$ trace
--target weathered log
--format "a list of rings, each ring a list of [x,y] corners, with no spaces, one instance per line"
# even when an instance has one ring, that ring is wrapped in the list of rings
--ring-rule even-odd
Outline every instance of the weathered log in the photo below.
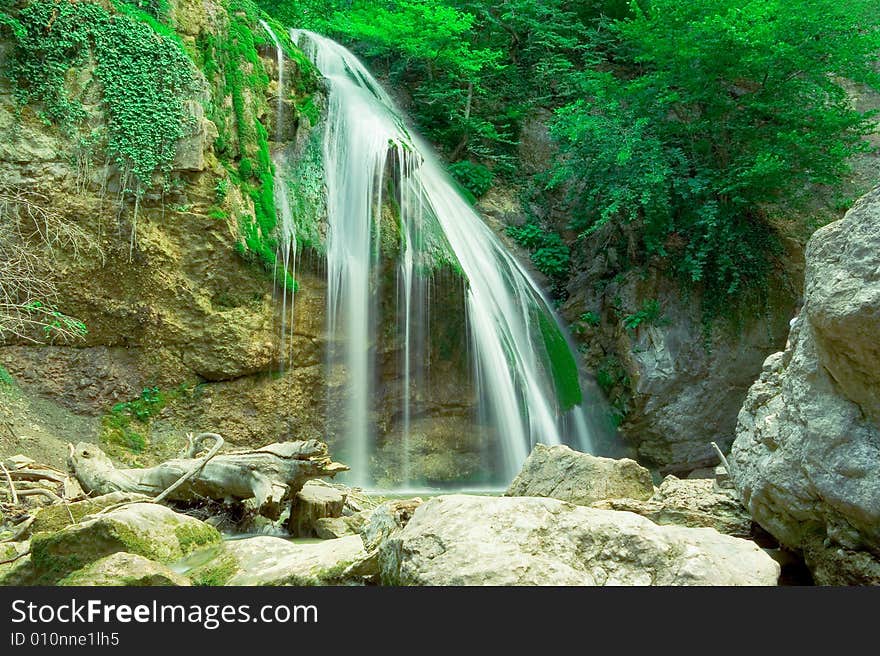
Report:
[[[249,502],[264,516],[277,519],[284,503],[288,502],[310,479],[333,476],[349,468],[345,465],[331,461],[326,445],[316,440],[272,444],[253,450],[240,450],[217,455],[207,462],[192,458],[170,460],[151,468],[137,469],[117,469],[103,451],[93,444],[80,443],[70,449],[68,464],[85,491],[94,494],[106,494],[117,491],[138,493],[156,497],[173,485],[182,477],[198,468],[197,472],[169,493],[167,500],[184,502],[208,499],[225,502]]]

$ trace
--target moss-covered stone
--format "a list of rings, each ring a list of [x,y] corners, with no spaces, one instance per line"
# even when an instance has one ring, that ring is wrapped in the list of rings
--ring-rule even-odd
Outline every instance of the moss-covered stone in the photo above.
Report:
[[[139,494],[120,492],[116,492],[68,504],[58,504],[44,507],[38,510],[30,530],[30,534],[57,532],[72,524],[82,521],[86,516],[91,515],[117,504],[141,500],[146,501],[147,497]]]
[[[10,571],[14,569],[19,562],[24,559],[24,555],[29,549],[29,541],[13,542],[0,544],[0,583]]]
[[[174,562],[202,547],[219,542],[221,538],[216,529],[198,520],[174,512],[158,504],[141,503],[130,505],[104,515],[94,516],[79,524],[70,526],[57,533],[39,533],[32,540],[32,562],[36,577],[35,584],[51,584],[110,554],[121,552],[136,554],[161,563]]]
[[[162,564],[135,554],[117,552],[92,563],[58,581],[58,586],[191,586],[190,580]]]
[[[220,553],[217,557],[202,565],[193,569],[187,573],[193,584],[199,586],[224,586],[239,570],[238,560],[232,554],[226,553]]]
[[[190,571],[187,575],[195,585],[272,586],[302,586],[341,585],[361,582],[358,578],[349,579],[346,574],[352,566],[364,559],[367,555],[359,536],[351,536],[309,544],[295,543],[275,537],[261,536],[225,543],[222,552],[209,562]]]

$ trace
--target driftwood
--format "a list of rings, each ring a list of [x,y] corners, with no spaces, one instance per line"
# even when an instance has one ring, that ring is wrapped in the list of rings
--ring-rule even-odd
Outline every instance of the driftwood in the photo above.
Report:
[[[349,468],[345,465],[331,461],[326,445],[315,440],[271,444],[255,450],[240,450],[203,458],[183,458],[166,461],[154,467],[141,469],[117,469],[106,455],[95,445],[82,443],[70,448],[68,464],[84,490],[92,494],[105,494],[118,491],[139,493],[172,501],[187,502],[207,499],[222,502],[249,502],[264,516],[277,519],[284,503],[289,502],[308,480],[321,477],[330,477]]]

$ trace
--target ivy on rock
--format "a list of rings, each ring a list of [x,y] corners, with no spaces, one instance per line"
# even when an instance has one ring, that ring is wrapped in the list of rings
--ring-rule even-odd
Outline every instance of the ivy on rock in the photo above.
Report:
[[[20,106],[31,105],[44,120],[54,122],[70,133],[98,128],[103,132],[108,156],[126,175],[132,175],[138,194],[150,186],[155,172],[167,176],[173,165],[178,140],[185,135],[188,122],[184,102],[194,92],[196,83],[194,66],[179,41],[170,30],[157,31],[158,23],[152,16],[131,5],[119,5],[121,13],[112,13],[97,3],[37,0],[15,14],[0,11],[0,25],[9,26],[15,45],[4,72],[12,82],[15,97]],[[87,109],[93,83],[98,85],[105,124],[94,126],[94,113]],[[92,79],[75,73],[93,66]],[[159,15],[163,5],[160,1],[149,6]]]

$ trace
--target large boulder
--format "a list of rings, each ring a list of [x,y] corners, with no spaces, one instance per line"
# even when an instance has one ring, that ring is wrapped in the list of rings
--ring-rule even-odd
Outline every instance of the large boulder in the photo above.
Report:
[[[808,243],[804,309],[792,327],[788,348],[767,358],[760,379],[752,386],[740,415],[730,460],[732,478],[753,518],[785,546],[802,550],[818,584],[880,583],[880,353],[880,199],[880,189],[862,198],[843,220],[818,230]]]
[[[222,551],[207,563],[200,566],[187,573],[196,585],[266,586],[315,586],[360,582],[346,578],[346,571],[367,556],[361,538],[356,535],[313,543],[302,544],[275,537],[263,536],[230,541],[224,544]]]
[[[615,459],[598,457],[576,451],[564,445],[550,446],[536,444],[521,470],[506,492],[506,496],[522,496],[549,497],[579,505],[587,505],[604,499],[623,498],[647,500],[654,494],[653,480],[649,471],[631,459]]]
[[[95,514],[109,507],[124,503],[150,500],[144,495],[118,491],[71,503],[50,505],[39,509],[35,514],[34,521],[29,530],[29,534],[36,534],[42,532],[55,532],[80,521],[89,515]]]
[[[0,580],[0,584],[35,585],[50,585],[104,557],[119,552],[131,553],[165,564],[172,563],[203,547],[219,543],[221,538],[217,530],[203,522],[175,512],[161,505],[149,503],[135,503],[104,514],[93,515],[56,533],[38,533],[31,540],[31,554]]]
[[[712,529],[660,526],[636,514],[576,506],[553,499],[492,497],[453,495],[432,498],[418,508],[404,528],[385,539],[378,550],[382,582],[394,585],[776,585],[780,567],[752,542],[724,535]]]

